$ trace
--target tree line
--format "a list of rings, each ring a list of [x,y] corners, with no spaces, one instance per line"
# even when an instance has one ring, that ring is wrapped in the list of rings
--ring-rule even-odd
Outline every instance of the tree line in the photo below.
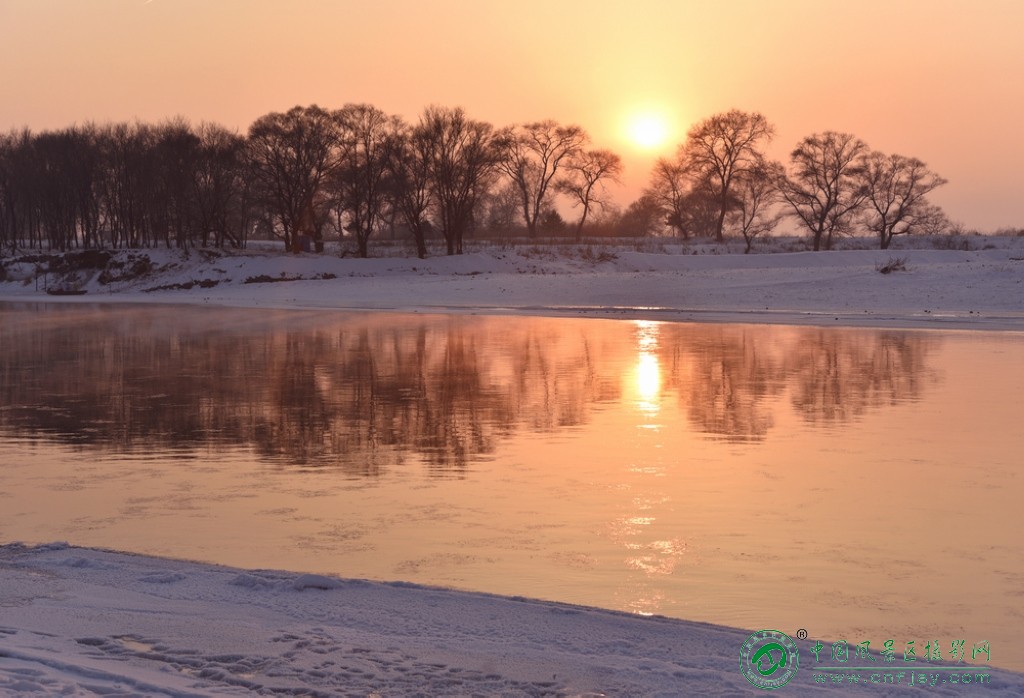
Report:
[[[618,181],[624,167],[617,153],[592,147],[585,129],[548,120],[500,128],[469,117],[462,108],[427,107],[414,124],[367,104],[349,104],[338,110],[299,106],[259,117],[243,136],[214,123],[193,126],[181,118],[154,125],[141,123],[89,124],[38,133],[23,130],[0,135],[0,250],[145,247],[244,247],[251,237],[277,237],[289,251],[322,250],[327,238],[352,240],[356,255],[367,257],[371,238],[385,233],[407,235],[425,258],[429,239],[443,239],[448,254],[461,254],[465,238],[476,230],[535,237],[556,234],[579,239],[600,211],[604,229],[616,234],[643,236],[670,232],[683,238],[741,236],[749,249],[756,238],[771,233],[786,217],[807,230],[815,250],[830,247],[835,237],[859,231],[875,233],[884,249],[896,235],[940,230],[949,223],[926,196],[945,181],[918,159],[875,152],[851,134],[827,132],[806,137],[791,154],[789,170],[763,153],[775,130],[762,115],[735,110],[710,117],[691,128],[675,157],[658,160],[643,196],[619,213],[607,198],[607,185]],[[573,207],[575,222],[566,224],[554,202],[559,195]]]
[[[470,117],[460,108],[428,107],[414,125],[367,104],[351,104],[333,112],[314,105],[258,117],[244,137],[212,123],[193,128],[181,118],[157,125],[141,124],[86,125],[35,134],[25,130],[0,136],[0,250],[144,247],[243,246],[252,235],[279,237],[287,250],[323,249],[324,240],[333,236],[354,240],[357,255],[367,257],[370,238],[384,230],[403,229],[414,239],[420,256],[426,256],[428,238],[443,236],[448,254],[461,254],[466,234],[479,227],[514,227],[517,212],[528,235],[535,238],[556,213],[551,203],[556,192],[568,196],[581,211],[574,230],[579,237],[590,213],[605,204],[605,183],[616,180],[623,169],[620,158],[610,151],[588,148],[589,138],[583,128],[544,121],[500,129]]]
[[[814,250],[830,249],[836,237],[861,232],[877,236],[881,249],[887,249],[896,235],[943,232],[951,226],[943,211],[927,199],[930,193],[947,182],[917,158],[871,150],[866,143],[852,134],[827,131],[804,137],[791,152],[789,169],[765,156],[764,147],[774,137],[774,128],[762,114],[733,110],[711,117],[693,126],[673,159],[663,158],[656,163],[650,184],[639,203],[670,226],[681,237],[712,237],[720,243],[727,232],[743,237],[748,253],[755,238],[771,233],[786,218],[808,233]]]

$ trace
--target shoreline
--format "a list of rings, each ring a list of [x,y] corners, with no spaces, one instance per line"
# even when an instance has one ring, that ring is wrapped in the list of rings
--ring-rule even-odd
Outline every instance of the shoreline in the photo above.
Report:
[[[546,601],[393,582],[388,583],[270,570],[248,570],[56,543],[31,547],[15,543],[0,546],[0,690],[53,693],[76,688],[181,696],[286,693],[309,695],[615,695],[742,694],[755,692],[736,666],[741,647],[751,630]],[[925,674],[942,682],[931,687],[936,695],[963,695],[961,686],[942,685],[951,674],[989,677],[987,690],[1024,691],[1024,675],[973,662],[954,668],[947,665],[918,666],[916,673],[902,670],[898,685],[886,686],[883,695],[912,695]],[[812,638],[799,641],[800,669],[785,689],[787,695],[809,695],[825,688],[817,677],[831,674],[823,663],[813,661]],[[879,695],[882,673],[841,687],[858,695]]]
[[[231,308],[257,310],[410,314],[415,315],[461,315],[541,317],[685,323],[804,326],[818,327],[884,329],[916,331],[966,331],[1012,333],[1024,333],[1024,313],[1005,313],[977,311],[927,311],[919,313],[792,310],[731,310],[663,307],[543,306],[431,305],[384,306],[300,303],[236,302],[205,298],[201,301],[188,297],[181,298],[169,295],[150,297],[107,295],[50,296],[42,293],[0,298],[0,304],[122,305]]]
[[[671,321],[901,328],[1024,331],[1024,244],[1011,237],[1004,247],[974,251],[949,250],[782,252],[752,255],[646,253],[622,249],[600,262],[567,252],[494,249],[453,257],[352,259],[326,254],[285,255],[257,250],[215,254],[154,250],[116,252],[103,272],[93,268],[58,276],[40,274],[32,264],[7,260],[0,276],[0,302],[69,303],[136,303],[284,309],[590,317]],[[907,270],[881,274],[878,266],[893,254],[904,255]],[[82,295],[49,295],[36,284],[71,284]]]

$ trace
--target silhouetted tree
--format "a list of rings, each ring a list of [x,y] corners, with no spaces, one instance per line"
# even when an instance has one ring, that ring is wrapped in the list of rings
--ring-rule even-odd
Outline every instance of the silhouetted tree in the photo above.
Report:
[[[330,179],[338,204],[345,215],[347,223],[346,230],[355,236],[359,257],[368,257],[368,239],[384,222],[389,199],[390,177],[394,160],[393,152],[397,151],[401,124],[399,120],[370,105],[362,104],[349,104],[335,114],[340,130],[338,163]]]
[[[927,195],[948,181],[932,171],[920,160],[899,155],[887,155],[874,150],[866,156],[861,173],[861,181],[866,197],[864,222],[868,228],[878,236],[881,249],[887,249],[896,235],[911,234],[929,226],[941,212],[926,199]]]
[[[14,251],[17,239],[15,232],[16,215],[14,205],[14,190],[13,186],[14,176],[13,160],[14,140],[13,134],[0,134],[0,256],[2,256],[8,248]]]
[[[196,209],[199,241],[204,247],[209,244],[211,235],[213,245],[223,247],[226,238],[235,248],[245,245],[248,227],[253,216],[244,164],[245,141],[243,137],[215,124],[203,124],[198,128],[199,148],[192,177],[192,191]]]
[[[604,196],[604,185],[607,180],[618,182],[623,169],[621,158],[610,150],[590,150],[584,152],[580,152],[566,163],[567,175],[556,183],[557,190],[569,196],[575,206],[582,206],[582,212],[575,229],[575,238],[581,240],[583,227],[593,206],[603,207],[606,203]]]
[[[658,205],[666,223],[680,236],[684,238],[688,237],[690,231],[683,224],[686,198],[690,191],[692,183],[687,172],[677,159],[659,158],[656,162],[652,173],[651,184],[644,192],[645,197]]]
[[[539,230],[547,236],[554,237],[564,236],[569,227],[556,208],[548,207],[543,210],[540,215]]]
[[[337,149],[340,137],[337,119],[320,107],[313,105],[308,107],[297,106],[285,113],[270,113],[259,118],[250,126],[247,152],[252,174],[259,185],[259,192],[279,229],[287,250],[299,251],[298,236],[306,234],[322,245],[322,233],[319,223],[324,217],[326,179],[337,164]]]
[[[77,219],[71,168],[75,157],[71,133],[66,132],[44,132],[33,137],[32,144],[32,196],[37,206],[42,235],[46,240],[49,248],[64,251],[74,246],[77,240]]]
[[[739,177],[736,195],[736,205],[732,215],[735,220],[735,226],[740,232],[746,244],[744,254],[749,253],[756,238],[769,234],[775,229],[781,220],[783,214],[774,206],[779,200],[778,183],[784,175],[784,170],[781,164],[776,162],[765,162],[745,172]]]
[[[389,151],[390,190],[393,203],[399,218],[409,230],[415,242],[419,259],[427,257],[426,236],[431,227],[428,214],[432,204],[431,154],[430,143],[422,124],[415,128],[403,125],[397,135],[395,146]]]
[[[494,130],[490,124],[469,119],[461,108],[454,109],[432,106],[425,110],[418,127],[422,132],[428,146],[432,188],[442,230],[446,240],[448,255],[462,254],[464,236],[471,225],[477,204],[489,186],[498,161],[498,153],[494,143]]]
[[[619,220],[619,225],[624,235],[635,237],[646,237],[657,234],[662,228],[664,222],[662,208],[659,202],[647,195],[643,195],[630,204]]]
[[[186,120],[180,118],[162,124],[155,129],[151,162],[156,176],[155,186],[150,190],[149,206],[154,227],[168,248],[173,237],[175,247],[187,248],[199,226],[199,214],[194,193],[194,177],[200,157],[200,140]]]
[[[491,234],[506,238],[510,238],[523,233],[522,218],[520,214],[520,198],[518,188],[511,181],[507,181],[502,184],[494,187],[485,194],[482,200],[483,215],[486,227]]]
[[[159,169],[154,162],[154,128],[143,124],[120,123],[106,126],[100,133],[99,140],[104,174],[102,184],[106,229],[111,247],[149,247],[156,244],[155,193],[158,188]]]
[[[98,138],[99,130],[92,124],[66,129],[69,140],[68,144],[70,155],[68,165],[70,183],[81,246],[87,248],[100,247],[103,243],[101,236],[101,224],[104,213],[101,197],[101,186],[103,174]]]
[[[42,241],[39,214],[39,175],[34,144],[34,137],[28,129],[13,131],[0,140],[0,202],[4,206],[0,218],[0,231],[12,252],[23,246],[31,248],[40,246]]]
[[[669,219],[668,223],[686,232],[683,237],[700,237],[709,238],[715,236],[717,228],[718,215],[720,211],[720,202],[706,180],[696,180],[692,187],[682,198],[680,210],[676,218]],[[735,199],[730,198],[730,209],[736,205]]]
[[[763,159],[760,149],[761,145],[771,140],[774,134],[774,128],[762,114],[732,110],[711,117],[697,124],[688,132],[686,141],[680,149],[679,160],[687,172],[707,190],[716,203],[718,210],[714,236],[718,242],[722,241],[726,216],[735,201],[735,189],[739,179],[744,173],[756,168]]]
[[[97,141],[97,129],[90,125],[34,134],[28,131],[14,132],[0,138],[0,251],[6,245],[13,247],[26,243],[31,247],[42,247],[44,243],[51,249],[67,250],[81,246],[98,246],[101,214],[99,189],[102,172]]]
[[[681,155],[674,160],[662,158],[657,161],[653,171],[651,185],[644,191],[644,195],[657,203],[661,210],[664,222],[679,236],[685,239],[692,237],[710,237],[716,234],[720,203],[709,181],[690,165]],[[730,209],[734,203],[730,198]]]
[[[590,138],[581,127],[573,125],[563,126],[552,120],[546,120],[505,129],[496,137],[496,146],[499,152],[498,167],[507,175],[517,188],[520,196],[523,219],[530,237],[536,237],[539,221],[551,195],[560,168],[580,153]]]
[[[864,160],[869,148],[863,141],[850,134],[829,131],[805,137],[791,153],[792,168],[789,176],[779,181],[779,191],[791,210],[791,215],[811,233],[814,251],[820,251],[823,237],[826,249],[830,249],[833,235],[848,232],[853,219],[864,203],[866,194],[863,184]]]

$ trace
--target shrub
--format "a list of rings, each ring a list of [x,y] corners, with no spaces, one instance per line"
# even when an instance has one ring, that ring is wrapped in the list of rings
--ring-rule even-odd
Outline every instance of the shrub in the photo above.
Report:
[[[906,258],[902,257],[895,258],[891,257],[885,264],[876,265],[876,270],[883,274],[888,274],[894,271],[906,271]]]

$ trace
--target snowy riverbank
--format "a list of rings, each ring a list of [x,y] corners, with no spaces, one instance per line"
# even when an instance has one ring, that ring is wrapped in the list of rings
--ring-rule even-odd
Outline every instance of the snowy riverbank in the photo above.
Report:
[[[749,631],[655,617],[644,617],[568,605],[396,584],[386,584],[271,571],[250,571],[58,545],[29,548],[17,544],[0,547],[0,693],[38,695],[155,695],[188,696],[266,694],[342,696],[571,695],[580,696],[739,695],[756,692],[737,669],[740,648]],[[858,686],[842,686],[843,695],[915,695],[921,691],[922,673],[938,679],[925,689],[932,695],[1022,695],[1024,676],[970,663],[963,671],[990,675],[984,686],[952,685],[951,676],[921,662],[914,673],[903,673],[900,686],[874,684],[866,674]],[[802,642],[800,670],[782,692],[786,695],[803,695],[822,690],[808,642]]]
[[[44,288],[76,288],[86,294],[60,297],[64,301],[91,302],[199,303],[249,307],[374,309],[455,312],[561,314],[608,317],[648,317],[652,319],[994,329],[1024,329],[1024,238],[993,238],[975,251],[923,249],[883,251],[857,250],[763,254],[677,254],[595,246],[491,248],[457,257],[344,259],[335,255],[289,254],[255,249],[242,253],[180,252],[163,250],[115,253],[110,260],[80,270],[39,273],[53,263],[33,256],[24,261],[5,260],[0,289],[0,300],[55,300]],[[898,259],[906,269],[883,273],[878,270]]]

